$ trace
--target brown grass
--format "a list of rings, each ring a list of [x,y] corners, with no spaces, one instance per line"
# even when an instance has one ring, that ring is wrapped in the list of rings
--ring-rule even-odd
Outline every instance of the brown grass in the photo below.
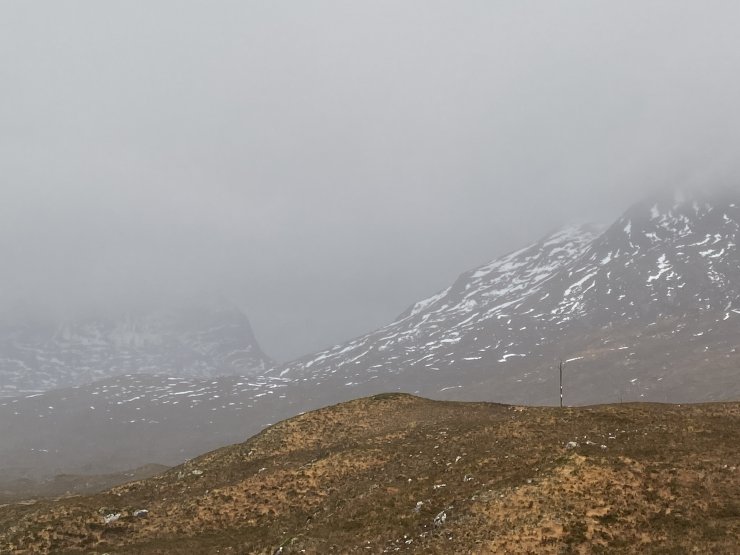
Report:
[[[244,443],[212,452],[154,478],[119,486],[103,494],[0,508],[0,553],[272,553],[282,545],[284,553],[733,553],[740,544],[740,403],[685,406],[655,405],[623,405],[570,409],[510,407],[493,404],[436,402],[403,395],[383,395],[330,407],[277,424]],[[122,513],[119,520],[105,525],[103,514]],[[134,510],[149,509],[148,518],[133,517]],[[569,440],[579,443],[577,448],[565,449]],[[444,511],[444,523],[433,522]]]

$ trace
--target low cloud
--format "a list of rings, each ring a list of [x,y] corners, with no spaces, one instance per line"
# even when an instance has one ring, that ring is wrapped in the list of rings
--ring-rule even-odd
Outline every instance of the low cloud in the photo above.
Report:
[[[0,22],[0,163],[3,176],[0,231],[3,277],[0,301],[5,308],[27,303],[58,314],[196,297],[203,291],[223,292],[246,309],[267,352],[280,359],[295,357],[382,325],[419,298],[441,289],[463,271],[531,240],[568,221],[609,221],[649,191],[668,186],[737,183],[736,153],[740,144],[740,38],[735,29],[740,12],[737,2],[594,3],[388,2],[199,3],[164,1],[142,6],[88,2],[5,5]]]

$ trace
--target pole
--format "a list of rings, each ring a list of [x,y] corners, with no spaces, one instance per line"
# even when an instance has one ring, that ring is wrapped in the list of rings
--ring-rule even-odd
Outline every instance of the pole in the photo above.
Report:
[[[560,386],[560,408],[563,408],[563,362],[561,359],[559,367],[559,374],[560,380],[559,378]]]

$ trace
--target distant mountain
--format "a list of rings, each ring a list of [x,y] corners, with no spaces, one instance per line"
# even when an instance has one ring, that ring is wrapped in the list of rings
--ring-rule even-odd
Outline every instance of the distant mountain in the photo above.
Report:
[[[462,275],[450,288],[415,304],[394,322],[377,331],[273,371],[294,381],[320,381],[324,387],[364,394],[380,390],[403,390],[436,397],[492,400],[517,403],[552,404],[558,401],[556,370],[560,360],[566,360],[566,403],[579,404],[610,402],[621,400],[696,401],[739,398],[740,394],[740,240],[740,194],[712,196],[661,195],[634,206],[603,232],[589,226],[565,228],[530,246]]]
[[[271,367],[273,363],[261,350],[245,315],[233,306],[221,304],[81,319],[63,322],[13,321],[0,324],[0,396],[36,393],[58,388],[74,386],[129,373],[146,373],[195,378],[208,378],[225,375],[256,375]]]
[[[88,386],[36,396],[0,400],[0,468],[22,467],[33,473],[79,472],[88,464],[98,473],[120,471],[150,462],[170,465],[187,456],[249,436],[277,420],[332,403],[388,391],[403,391],[440,399],[483,400],[517,404],[558,404],[558,363],[564,359],[565,405],[578,405],[629,401],[690,402],[740,400],[740,194],[729,193],[711,196],[657,196],[632,207],[610,227],[579,226],[562,229],[530,246],[463,274],[451,287],[412,306],[386,327],[314,355],[260,373],[259,377],[173,380],[130,375]],[[89,430],[72,442],[65,441],[83,429]]]

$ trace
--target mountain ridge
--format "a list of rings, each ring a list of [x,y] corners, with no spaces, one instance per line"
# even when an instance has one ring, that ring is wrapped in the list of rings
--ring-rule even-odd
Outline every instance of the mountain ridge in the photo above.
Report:
[[[462,275],[451,287],[410,307],[399,319],[379,330],[277,369],[282,376],[301,375],[319,364],[327,378],[348,365],[359,372],[340,374],[349,383],[374,364],[387,368],[414,367],[423,358],[427,367],[460,365],[491,369],[490,374],[507,373],[502,363],[518,363],[529,355],[528,363],[539,367],[540,376],[560,359],[578,356],[585,346],[577,344],[578,335],[599,329],[620,328],[627,319],[636,330],[658,325],[658,319],[668,319],[713,311],[721,312],[721,322],[734,318],[740,298],[740,260],[737,249],[740,214],[738,197],[725,193],[720,204],[713,205],[705,197],[700,205],[696,198],[652,199],[635,205],[601,234],[581,232],[582,241],[573,249],[573,227]],[[517,393],[514,401],[528,403],[548,403],[552,396]],[[416,335],[419,347],[395,345],[392,354],[378,352]],[[546,246],[569,253],[562,266],[553,260]],[[428,389],[418,389],[421,378],[403,385],[423,394],[435,393]],[[373,342],[391,329],[395,335],[373,350]],[[562,349],[543,349],[543,344],[559,343]],[[479,335],[496,338],[496,342],[481,343]],[[457,330],[460,314],[471,317]],[[576,402],[600,402],[595,397]],[[532,268],[528,250],[535,253]],[[492,273],[503,269],[503,279]],[[521,288],[524,296],[511,295]],[[491,321],[505,319],[505,326]],[[530,331],[540,329],[540,338]],[[448,347],[463,342],[463,348]],[[507,286],[496,288],[501,280]],[[537,291],[545,293],[535,299]]]

